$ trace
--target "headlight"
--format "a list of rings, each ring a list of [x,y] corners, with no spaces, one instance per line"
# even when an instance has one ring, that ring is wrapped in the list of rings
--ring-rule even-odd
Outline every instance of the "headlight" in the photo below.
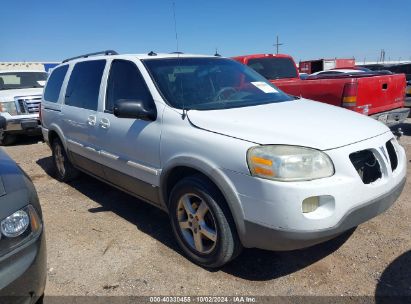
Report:
[[[22,245],[28,241],[38,236],[42,229],[42,225],[41,220],[38,214],[35,209],[32,205],[28,205],[28,206],[22,209],[15,212],[1,221],[0,226],[1,235],[0,244],[0,256],[5,254]]]
[[[324,153],[314,149],[296,146],[276,145],[268,145],[264,146],[257,146],[249,149],[247,155],[247,160],[250,171],[253,176],[280,181],[298,181],[318,179],[334,175],[334,167],[330,158]]]
[[[11,115],[15,115],[17,114],[16,105],[14,101],[11,101],[7,102],[0,102],[0,112],[6,112],[10,114]]]
[[[22,234],[27,228],[29,224],[29,216],[26,211],[22,210],[19,210],[8,217],[1,222],[1,234],[7,237],[16,237]]]

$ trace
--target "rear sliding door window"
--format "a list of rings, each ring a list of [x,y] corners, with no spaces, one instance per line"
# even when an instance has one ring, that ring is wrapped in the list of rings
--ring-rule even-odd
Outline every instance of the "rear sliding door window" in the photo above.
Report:
[[[102,76],[106,62],[105,60],[96,60],[94,61],[88,61],[76,63],[70,77],[66,92],[65,101],[66,105],[92,110],[97,110],[99,93]]]
[[[111,65],[107,88],[106,100],[106,104],[105,108],[107,112],[112,112],[115,102],[120,99],[135,100],[141,101],[147,105],[152,102],[152,98],[143,78],[136,65],[132,62],[124,60],[114,60]]]
[[[68,65],[64,65],[53,70],[47,82],[47,85],[44,94],[44,99],[47,101],[56,103],[58,101],[62,85],[63,82],[68,69]]]

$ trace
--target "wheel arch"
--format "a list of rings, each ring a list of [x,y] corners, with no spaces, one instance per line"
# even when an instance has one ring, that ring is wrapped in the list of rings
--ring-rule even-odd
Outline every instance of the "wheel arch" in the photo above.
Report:
[[[51,147],[52,142],[55,138],[59,138],[63,145],[66,151],[67,151],[67,144],[65,140],[64,141],[65,137],[64,138],[63,133],[60,127],[54,124],[52,124],[48,130],[48,139],[47,139]]]
[[[160,178],[160,197],[161,201],[168,210],[168,205],[169,195],[173,187],[177,181],[186,176],[200,174],[212,182],[219,190],[225,199],[234,221],[238,235],[241,241],[244,234],[245,234],[244,213],[238,196],[234,186],[224,172],[215,165],[208,161],[200,158],[188,156],[181,156],[171,160],[162,171]]]

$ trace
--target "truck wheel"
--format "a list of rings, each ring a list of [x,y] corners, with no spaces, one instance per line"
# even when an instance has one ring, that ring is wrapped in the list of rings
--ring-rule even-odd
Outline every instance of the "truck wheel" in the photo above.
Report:
[[[56,173],[57,179],[62,182],[67,182],[72,180],[78,177],[79,172],[72,164],[68,158],[64,147],[59,139],[55,139],[52,143],[52,155]]]
[[[226,205],[224,198],[215,185],[206,179],[196,175],[181,179],[173,188],[170,196],[169,213],[173,231],[179,245],[190,260],[199,265],[212,268],[219,267],[228,262],[239,254],[241,250],[241,245],[237,235],[230,211]]]
[[[17,138],[17,136],[12,134],[5,134],[3,133],[0,140],[0,145],[7,146],[12,145],[16,142]]]

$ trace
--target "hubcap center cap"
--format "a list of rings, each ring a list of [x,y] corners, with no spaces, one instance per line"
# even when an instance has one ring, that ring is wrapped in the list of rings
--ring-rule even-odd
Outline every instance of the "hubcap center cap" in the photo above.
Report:
[[[198,229],[199,227],[199,223],[197,219],[195,218],[193,218],[192,222],[192,226],[194,229]]]

